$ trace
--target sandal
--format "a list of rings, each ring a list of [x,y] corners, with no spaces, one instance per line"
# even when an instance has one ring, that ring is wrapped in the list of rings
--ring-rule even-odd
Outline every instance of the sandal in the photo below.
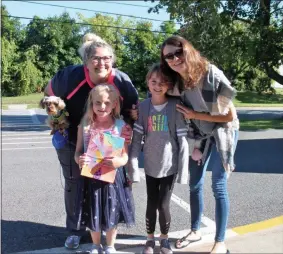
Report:
[[[200,241],[202,238],[201,236],[197,236],[197,235],[192,236],[193,231],[192,233],[192,231],[190,232],[185,236],[180,239],[178,239],[175,243],[175,248],[177,249],[181,249],[186,247],[190,244],[194,242]],[[190,238],[191,236],[191,240]]]
[[[213,249],[210,253],[210,254],[221,253],[230,254],[230,251],[226,248],[225,244],[224,246],[226,250],[226,253],[225,250],[223,249],[223,245],[221,250],[221,245],[219,248],[219,246],[215,248],[216,244],[215,246],[214,244]],[[212,252],[213,251],[215,252]]]

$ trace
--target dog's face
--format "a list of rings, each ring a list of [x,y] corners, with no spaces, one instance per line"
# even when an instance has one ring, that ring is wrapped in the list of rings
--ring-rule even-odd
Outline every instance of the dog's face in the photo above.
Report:
[[[66,105],[65,105],[64,101],[60,98],[55,96],[46,96],[40,101],[40,105],[43,109],[45,108],[48,115],[57,115],[59,112],[60,111],[64,109]]]

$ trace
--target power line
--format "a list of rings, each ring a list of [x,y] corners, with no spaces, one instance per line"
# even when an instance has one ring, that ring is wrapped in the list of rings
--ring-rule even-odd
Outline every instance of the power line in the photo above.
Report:
[[[160,31],[142,29],[134,28],[121,27],[117,26],[103,25],[94,24],[77,22],[63,21],[53,20],[49,19],[42,19],[38,18],[35,20],[39,20],[41,21],[58,23],[75,24],[87,26],[102,27],[111,28],[128,30],[139,31],[149,32],[163,34],[168,34],[168,33]],[[9,15],[2,15],[2,17],[16,18],[21,19],[34,20],[34,18],[26,17],[15,16]]]
[[[83,8],[73,7],[59,5],[53,4],[40,3],[31,1],[24,1],[20,0],[16,2],[21,2],[35,4],[47,6],[51,6],[55,7],[66,8],[78,10],[80,10],[92,12],[105,14],[112,15],[125,16],[123,17],[137,18],[147,20],[162,22],[171,22],[169,21],[156,19],[140,17],[138,16],[128,15],[116,13],[93,10]],[[174,24],[181,24],[179,23],[175,23],[174,21]]]
[[[140,5],[125,3],[120,3],[112,1],[97,0],[94,1],[106,3],[111,3],[120,5],[124,5],[137,7],[152,8],[150,6]]]

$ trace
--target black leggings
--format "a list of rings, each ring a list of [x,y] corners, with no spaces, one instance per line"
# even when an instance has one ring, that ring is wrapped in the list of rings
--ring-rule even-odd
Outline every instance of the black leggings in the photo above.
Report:
[[[146,175],[147,197],[146,221],[146,229],[148,234],[153,234],[155,230],[156,221],[157,215],[157,209],[159,212],[159,216],[160,230],[162,234],[167,235],[170,227],[171,218],[170,211],[170,202],[174,186],[175,178],[175,174],[169,176],[161,178],[156,178]]]

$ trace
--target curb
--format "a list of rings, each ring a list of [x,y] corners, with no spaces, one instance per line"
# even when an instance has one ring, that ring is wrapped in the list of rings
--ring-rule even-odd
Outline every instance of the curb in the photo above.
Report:
[[[232,230],[239,235],[247,234],[248,233],[260,231],[262,230],[271,228],[276,226],[283,225],[283,216],[278,216],[280,217],[277,217],[263,221],[245,225],[233,228]]]
[[[274,218],[263,221],[245,225],[237,227],[231,229],[227,229],[226,234],[226,242],[235,237],[240,236],[254,232],[258,232],[267,229],[281,225],[283,225],[283,216],[279,216]],[[134,237],[131,239],[117,239],[115,244],[117,249],[117,253],[140,253],[145,241],[146,237]],[[81,244],[77,250],[69,250],[64,247],[60,247],[56,248],[48,249],[37,250],[21,252],[17,252],[18,254],[29,253],[60,253],[64,254],[75,253],[83,253],[91,248],[91,243],[86,244]],[[186,248],[182,249],[178,249],[173,248],[174,253],[187,253],[193,248],[202,248],[202,246],[206,246],[214,242],[214,232],[209,232],[208,234],[204,234],[201,241],[192,244]],[[190,230],[177,231],[181,238],[185,234]],[[177,234],[173,234],[173,235],[169,233],[169,238],[173,237],[176,238]],[[156,241],[156,246],[158,250],[159,247],[159,243],[160,242]]]

